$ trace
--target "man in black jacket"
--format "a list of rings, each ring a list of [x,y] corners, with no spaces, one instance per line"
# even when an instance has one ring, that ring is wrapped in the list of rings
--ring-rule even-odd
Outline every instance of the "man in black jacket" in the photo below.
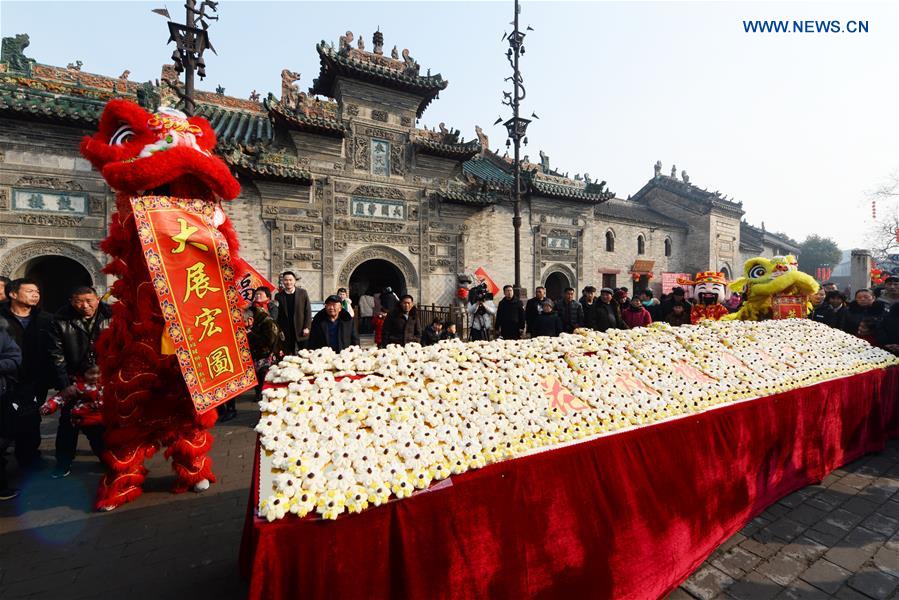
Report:
[[[546,292],[544,286],[538,286],[535,290],[535,297],[528,300],[525,307],[525,317],[528,333],[532,338],[536,319],[543,309],[543,304],[546,298]]]
[[[294,355],[298,349],[304,347],[310,333],[312,317],[310,300],[305,289],[297,286],[297,280],[293,271],[286,271],[280,276],[284,290],[277,293],[275,298],[278,308],[277,324],[284,338],[282,351],[288,355]]]
[[[6,471],[6,451],[13,439],[14,425],[12,421],[14,413],[8,393],[15,383],[21,364],[21,351],[8,332],[8,324],[5,319],[0,318],[0,501],[13,499],[19,495],[19,491],[8,486]]]
[[[520,300],[514,297],[514,288],[510,285],[503,286],[503,296],[498,305],[495,320],[495,331],[498,337],[508,340],[519,340],[525,327],[525,311]]]
[[[336,295],[331,295],[326,299],[324,308],[316,314],[312,321],[307,349],[313,350],[326,347],[332,348],[335,352],[339,352],[353,345],[359,345],[359,339],[355,329],[353,319],[346,310],[342,309],[342,299]]]
[[[387,315],[382,329],[381,344],[382,348],[390,344],[404,345],[410,343],[419,343],[422,333],[412,296],[407,294],[402,296],[398,305]]]
[[[45,400],[49,386],[47,379],[48,360],[47,355],[47,338],[52,318],[39,308],[40,291],[36,281],[24,277],[12,281],[7,288],[9,303],[0,306],[0,315],[8,322],[8,332],[22,351],[22,362],[16,384],[9,392],[9,400],[14,408],[14,430],[15,456],[20,467],[40,466],[40,407]]]
[[[671,313],[675,304],[680,304],[684,306],[684,311],[689,315],[692,309],[692,305],[686,298],[685,291],[683,287],[678,286],[673,288],[670,296],[659,305],[658,314],[659,318],[658,320],[666,320]],[[655,321],[658,319],[652,318]]]
[[[575,329],[584,326],[584,312],[581,303],[575,300],[575,290],[569,287],[564,290],[564,299],[558,303],[558,307],[557,311],[563,325],[563,331],[567,333],[573,333]]]
[[[65,403],[61,409],[56,438],[56,467],[51,476],[55,478],[62,478],[70,475],[70,468],[75,456],[79,432],[83,431],[89,441],[92,450],[99,458],[103,450],[103,425],[88,426],[80,429],[72,423],[71,412],[77,398],[76,379],[82,378],[88,369],[97,364],[96,342],[101,332],[108,328],[112,314],[111,308],[100,300],[93,287],[84,286],[74,290],[70,298],[70,304],[60,309],[49,329],[48,351],[53,369],[53,385],[60,391]]]
[[[627,324],[623,321],[618,304],[614,299],[614,291],[610,288],[602,288],[600,295],[600,299],[597,305],[597,315],[596,319],[597,325],[597,330],[603,332],[609,329],[628,329]]]

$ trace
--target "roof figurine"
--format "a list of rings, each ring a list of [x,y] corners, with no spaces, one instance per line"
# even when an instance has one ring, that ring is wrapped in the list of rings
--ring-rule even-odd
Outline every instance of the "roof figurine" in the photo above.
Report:
[[[373,42],[372,40],[373,48],[373,53],[377,55],[383,55],[383,49],[384,39],[383,34],[378,29],[373,35]]]
[[[677,178],[677,174],[676,165],[672,164],[672,166],[670,176],[672,179],[676,179]]]
[[[690,183],[688,173],[684,170],[682,170],[681,175],[681,177],[684,183],[688,184]]]
[[[281,104],[288,108],[296,110],[299,106],[302,94],[297,83],[301,79],[301,74],[287,69],[282,69],[281,74]]]
[[[661,175],[662,166],[662,162],[658,159],[654,166],[654,177],[660,177]]]

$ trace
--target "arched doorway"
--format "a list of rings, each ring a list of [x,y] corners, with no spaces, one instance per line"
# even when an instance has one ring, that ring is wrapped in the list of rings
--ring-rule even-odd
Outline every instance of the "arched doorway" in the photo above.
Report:
[[[381,291],[386,287],[391,287],[398,296],[406,293],[406,280],[400,268],[388,260],[382,259],[371,259],[363,262],[354,269],[349,278],[349,293],[353,302],[358,302],[359,297],[364,294],[373,294]]]
[[[545,288],[547,297],[555,301],[562,299],[566,288],[571,287],[571,283],[568,277],[561,272],[555,271],[546,278]]]
[[[72,291],[79,286],[93,286],[93,280],[87,269],[78,262],[68,257],[55,255],[46,255],[33,258],[26,263],[23,276],[36,280],[41,291],[41,305],[46,311],[55,312],[66,304]]]

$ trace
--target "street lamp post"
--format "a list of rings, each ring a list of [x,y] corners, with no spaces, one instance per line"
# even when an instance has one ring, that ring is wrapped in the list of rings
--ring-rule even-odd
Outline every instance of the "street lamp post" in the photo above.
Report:
[[[504,123],[508,134],[507,146],[514,145],[514,160],[513,164],[514,186],[512,190],[514,241],[514,288],[516,297],[524,299],[526,294],[521,285],[520,258],[521,198],[521,177],[520,148],[522,143],[527,144],[527,128],[531,120],[519,116],[520,104],[527,95],[519,67],[520,56],[526,52],[523,43],[526,34],[519,29],[519,15],[520,11],[519,0],[514,0],[514,10],[513,31],[507,37],[509,45],[506,55],[513,71],[513,75],[505,80],[512,82],[512,92],[504,92],[503,103],[512,108],[513,116]]]
[[[217,10],[217,1],[203,0],[198,10],[196,6],[196,0],[185,0],[186,24],[181,24],[168,20],[168,27],[170,35],[168,42],[176,42],[176,48],[171,55],[177,73],[184,73],[185,81],[183,92],[176,85],[172,87],[179,98],[185,113],[190,116],[194,114],[196,107],[194,97],[195,75],[202,79],[206,77],[203,55],[206,49],[216,52],[209,39],[207,20],[219,20],[214,14]],[[152,12],[169,17],[167,9],[156,9]],[[207,8],[211,14],[207,14]]]

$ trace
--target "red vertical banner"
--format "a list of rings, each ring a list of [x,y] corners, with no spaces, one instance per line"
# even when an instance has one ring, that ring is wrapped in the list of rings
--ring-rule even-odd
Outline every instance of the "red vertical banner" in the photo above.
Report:
[[[214,204],[198,200],[185,200],[162,196],[132,198],[133,213],[153,286],[156,292],[165,322],[165,332],[174,347],[184,379],[197,411],[202,413],[255,386],[256,379],[240,309],[238,305],[239,295],[234,282],[235,273],[226,240],[213,223]]]
[[[499,295],[500,289],[496,283],[489,276],[486,271],[483,267],[479,267],[474,274],[478,281],[487,283],[488,292],[492,295],[495,296]]]
[[[238,308],[245,308],[251,305],[253,301],[254,290],[259,287],[265,287],[269,289],[273,295],[276,290],[272,283],[271,283],[242,258],[238,257],[234,262],[235,282],[238,294]]]

